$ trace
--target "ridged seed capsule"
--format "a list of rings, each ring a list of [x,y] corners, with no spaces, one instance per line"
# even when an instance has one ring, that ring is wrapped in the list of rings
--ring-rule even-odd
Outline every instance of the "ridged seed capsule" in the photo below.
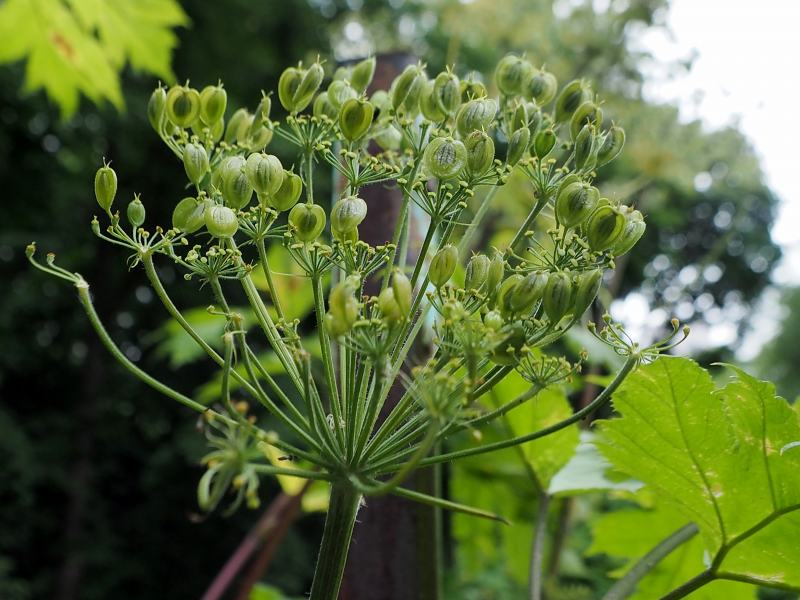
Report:
[[[573,305],[574,293],[572,279],[569,274],[562,272],[555,272],[549,274],[546,286],[543,295],[543,307],[545,313],[552,324],[556,324],[569,312]]]
[[[276,192],[269,197],[269,205],[277,211],[282,212],[290,209],[295,206],[299,199],[302,192],[302,181],[299,175],[289,171],[284,170],[284,176],[281,185]]]
[[[429,143],[424,152],[423,159],[425,164],[430,172],[436,177],[441,180],[446,180],[454,177],[459,174],[466,164],[467,158],[467,151],[465,145],[460,141],[449,138],[440,137],[433,140]]]
[[[187,233],[193,233],[202,228],[205,222],[205,203],[199,201],[193,197],[186,197],[179,202],[174,208],[172,216],[172,223],[173,227]]]
[[[317,239],[324,229],[327,221],[327,218],[324,210],[319,204],[296,204],[289,213],[288,220],[294,232],[296,237],[303,242],[311,242]]]
[[[446,245],[435,254],[431,261],[429,271],[429,280],[435,287],[440,288],[449,281],[456,269],[458,258],[458,251],[456,247],[452,245]]]

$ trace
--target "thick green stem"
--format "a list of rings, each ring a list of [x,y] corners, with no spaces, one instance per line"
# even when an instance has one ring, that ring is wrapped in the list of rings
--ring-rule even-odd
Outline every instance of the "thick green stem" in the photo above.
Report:
[[[349,483],[337,481],[331,484],[330,501],[325,523],[322,541],[316,567],[310,598],[312,600],[337,600],[348,553],[356,517],[362,496]]]
[[[531,600],[542,600],[542,566],[544,558],[544,547],[546,538],[548,517],[551,498],[546,492],[540,495],[536,524],[532,549],[530,572],[530,596]]]

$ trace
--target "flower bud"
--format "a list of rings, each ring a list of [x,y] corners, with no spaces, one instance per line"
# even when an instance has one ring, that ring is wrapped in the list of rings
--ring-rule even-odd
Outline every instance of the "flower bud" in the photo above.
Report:
[[[233,236],[238,229],[239,223],[235,212],[230,208],[212,203],[208,203],[204,212],[204,221],[206,228],[211,235],[217,238],[228,238]]]
[[[458,258],[458,251],[456,247],[452,245],[446,245],[435,254],[431,261],[429,271],[429,280],[435,287],[440,288],[449,281],[456,269]]]
[[[461,93],[459,79],[447,70],[438,74],[434,81],[433,92],[434,98],[440,110],[449,116],[454,114],[461,103]]]
[[[575,139],[574,148],[574,161],[576,169],[580,170],[589,171],[595,167],[598,148],[596,142],[594,125],[586,124],[581,130]]]
[[[215,86],[206,86],[200,94],[200,120],[207,126],[213,125],[223,117],[227,106],[227,93],[221,85]]]
[[[126,212],[127,218],[130,224],[135,228],[141,227],[145,220],[146,211],[144,206],[137,195],[128,205]]]
[[[186,197],[179,202],[174,208],[172,216],[172,223],[173,227],[187,233],[193,233],[200,229],[205,223],[205,203],[199,201],[193,197]]]
[[[324,116],[334,121],[338,118],[339,112],[329,99],[329,94],[327,91],[319,94],[314,101],[312,109],[312,113],[315,117],[320,118]]]
[[[491,263],[490,259],[486,256],[482,254],[478,254],[471,257],[467,265],[465,273],[465,288],[468,290],[480,290],[486,284]]]
[[[606,134],[599,148],[597,155],[597,167],[603,166],[616,158],[622,151],[625,141],[625,133],[623,129],[613,124]]]
[[[327,92],[327,96],[328,100],[334,108],[336,112],[336,116],[334,119],[338,118],[338,112],[347,100],[357,98],[358,96],[357,92],[345,81],[336,80],[329,85]]]
[[[514,273],[504,280],[500,286],[497,296],[496,304],[502,314],[507,315],[513,313],[510,300],[513,292],[517,285],[522,281],[524,277],[518,273]]]
[[[487,274],[486,288],[488,293],[494,295],[503,277],[505,269],[505,262],[503,256],[499,251],[495,250],[490,262]]]
[[[425,75],[421,68],[417,65],[409,65],[404,70],[394,81],[392,95],[392,106],[396,111],[402,106],[409,112],[413,113],[418,105],[419,97],[426,80]]]
[[[541,299],[548,280],[547,274],[539,272],[531,272],[525,276],[515,285],[508,298],[508,304],[512,312],[517,313],[525,313],[532,309],[535,302]]]
[[[526,78],[522,81],[521,92],[524,97],[535,102],[539,106],[543,106],[552,101],[556,94],[557,90],[557,80],[553,74],[543,70],[533,69],[528,73]]]
[[[302,192],[302,181],[299,175],[289,171],[284,170],[282,182],[277,191],[268,198],[269,205],[277,211],[282,212],[291,209],[298,201]]]
[[[105,163],[104,166],[98,169],[95,175],[94,184],[95,196],[98,204],[105,212],[110,213],[110,208],[114,200],[117,190],[117,177],[115,171]]]
[[[384,319],[386,320],[389,325],[393,325],[400,321],[404,318],[404,314],[398,302],[397,302],[393,288],[389,287],[384,289],[379,295],[378,300],[378,306]]]
[[[197,186],[209,170],[209,162],[208,155],[204,147],[198,144],[192,143],[187,143],[184,148],[183,153],[183,162],[186,173],[190,181]]]
[[[479,130],[487,131],[494,120],[497,110],[497,105],[493,99],[475,99],[461,106],[456,117],[456,123],[457,129],[462,138],[466,138],[472,131]]]
[[[596,207],[599,196],[599,190],[587,183],[577,181],[559,189],[555,205],[555,212],[559,223],[568,229],[581,224],[592,212]]]
[[[374,107],[366,100],[352,98],[346,101],[342,106],[339,113],[339,124],[341,132],[347,140],[352,142],[357,140],[364,136],[372,123],[374,112]]]
[[[373,55],[357,63],[352,69],[349,80],[353,88],[360,94],[365,93],[373,78],[376,65],[376,60]]]
[[[240,108],[234,112],[227,124],[224,136],[224,141],[229,144],[232,144],[236,142],[239,129],[246,120],[248,119],[249,115],[248,111],[244,108]]]
[[[160,84],[152,93],[148,102],[147,109],[147,113],[148,119],[151,125],[156,132],[160,133],[161,131],[165,114],[167,93]]]
[[[455,177],[465,166],[467,159],[467,151],[465,146],[462,142],[449,137],[440,137],[432,140],[426,148],[423,155],[423,159],[429,171],[436,177],[441,180],[446,180]]]
[[[582,128],[586,125],[590,123],[595,126],[596,129],[599,128],[603,120],[603,111],[598,105],[591,101],[585,101],[574,112],[570,120],[570,132],[573,140],[575,139]]]
[[[401,270],[395,269],[392,274],[391,286],[394,294],[394,298],[404,316],[410,317],[412,305],[412,294],[413,292],[410,280]]]
[[[438,123],[444,120],[447,115],[440,107],[436,100],[434,89],[435,85],[433,81],[428,81],[424,85],[420,95],[419,103],[421,112],[425,118],[434,123]]]
[[[513,167],[521,160],[527,150],[530,143],[530,130],[526,127],[522,127],[513,133],[509,141],[506,160],[507,164]]]
[[[564,86],[556,100],[555,107],[555,117],[557,122],[562,122],[568,120],[582,103],[591,99],[591,89],[588,84],[581,80],[573,80]]]
[[[471,174],[476,176],[481,175],[487,171],[492,165],[494,160],[495,150],[494,143],[491,137],[483,131],[475,131],[469,134],[463,142],[467,152],[467,166]]]
[[[530,75],[534,68],[529,62],[515,55],[511,54],[501,59],[496,67],[495,76],[497,85],[501,92],[506,95],[516,95],[520,93],[522,88],[522,84]]]
[[[553,325],[557,324],[561,319],[572,308],[574,294],[572,281],[570,276],[564,272],[555,272],[549,274],[543,295],[543,307],[545,313]]]
[[[327,218],[324,210],[320,205],[314,204],[296,204],[289,213],[288,220],[294,231],[295,236],[300,240],[304,242],[311,242],[317,239],[324,229],[326,224]]]
[[[630,251],[643,235],[646,229],[646,225],[641,214],[637,209],[626,215],[626,223],[622,233],[611,249],[613,256],[620,256]]]
[[[626,222],[625,216],[616,207],[606,204],[601,204],[589,217],[585,225],[586,238],[591,249],[596,252],[600,252],[608,249],[614,245],[621,236],[625,228]]]
[[[253,153],[247,159],[245,165],[245,174],[249,182],[259,197],[269,197],[275,194],[282,185],[284,177],[284,170],[280,161],[276,156],[262,153]]]
[[[236,209],[240,209],[248,205],[251,199],[254,190],[248,179],[245,170],[246,163],[245,159],[239,156],[235,156],[227,159],[222,166],[220,184],[220,188],[226,205]]]
[[[580,317],[592,303],[598,294],[602,281],[603,273],[601,269],[596,269],[580,274],[577,278],[575,288],[575,297],[574,306],[572,310],[573,316],[576,318]]]
[[[188,128],[197,120],[200,110],[200,98],[199,93],[195,89],[184,86],[172,86],[166,96],[166,116],[177,126],[183,128]]]
[[[556,143],[557,138],[553,129],[551,127],[538,132],[535,137],[533,147],[535,155],[540,159],[544,159],[552,150]]]
[[[341,232],[345,232],[357,228],[367,215],[367,205],[364,200],[356,196],[347,196],[337,201],[331,209],[331,228]]]

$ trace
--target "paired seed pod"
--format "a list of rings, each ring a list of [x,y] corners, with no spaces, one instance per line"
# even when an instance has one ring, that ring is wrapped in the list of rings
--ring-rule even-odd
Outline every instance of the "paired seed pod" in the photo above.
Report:
[[[183,152],[183,162],[186,174],[191,182],[197,186],[209,170],[209,161],[207,152],[203,146],[190,142],[185,145]]]
[[[327,92],[327,99],[333,107],[337,114],[332,118],[337,119],[339,111],[345,102],[350,99],[354,99],[358,97],[358,93],[353,88],[347,81],[339,80],[334,80],[329,86]]]
[[[597,104],[591,101],[586,101],[579,106],[572,115],[570,122],[570,131],[573,141],[584,126],[591,123],[598,130],[603,120],[603,111]]]
[[[625,230],[626,222],[625,216],[621,213],[619,209],[609,204],[601,204],[589,217],[586,222],[585,227],[586,238],[590,248],[596,252],[601,252],[610,248],[619,240]]]
[[[552,128],[548,128],[538,132],[534,138],[533,149],[537,158],[542,159],[549,155],[555,145],[557,140],[557,136]]]
[[[456,247],[452,245],[446,245],[435,254],[431,261],[429,271],[429,280],[435,287],[440,288],[448,282],[454,273],[457,265],[458,257],[458,251]]]
[[[596,142],[595,129],[592,124],[586,124],[581,130],[575,139],[574,146],[574,162],[577,170],[588,171],[596,167],[598,147]]]
[[[230,238],[235,234],[239,227],[238,219],[235,212],[230,208],[225,206],[209,203],[206,207],[204,213],[204,221],[206,228],[211,235],[217,238]]]
[[[323,68],[317,61],[307,69],[289,67],[282,73],[278,83],[278,91],[279,99],[284,108],[291,113],[298,113],[307,107],[321,84],[324,76]]]
[[[338,111],[329,98],[329,92],[326,91],[319,94],[314,101],[312,108],[312,113],[315,117],[320,118],[325,117],[333,121],[337,119],[339,114]]]
[[[433,96],[436,103],[440,110],[448,116],[454,115],[461,103],[461,92],[459,78],[449,71],[445,71],[438,74],[434,81],[433,90]]]
[[[130,224],[135,228],[141,227],[145,220],[146,213],[145,208],[138,195],[136,195],[132,201],[128,204],[126,212],[127,218]]]
[[[603,166],[616,158],[622,151],[625,141],[625,133],[623,129],[613,124],[606,134],[598,150],[597,157],[597,167]]]
[[[372,123],[374,112],[374,108],[368,100],[350,98],[342,106],[339,113],[339,124],[341,132],[347,140],[352,142],[358,140],[364,136]]]
[[[359,315],[359,305],[355,295],[360,286],[360,280],[356,277],[351,276],[346,278],[332,287],[329,297],[329,310],[328,314],[332,316],[335,327],[340,332],[334,337],[338,337],[349,330],[357,320]]]
[[[479,130],[487,131],[493,121],[497,112],[497,105],[494,100],[484,98],[472,100],[461,106],[456,117],[456,127],[462,139],[467,137],[472,131]]]
[[[561,187],[557,195],[555,206],[556,217],[561,225],[568,229],[575,227],[583,223],[595,208],[599,199],[599,190],[587,183],[576,181]]]
[[[212,126],[223,118],[227,105],[227,93],[221,85],[215,86],[206,86],[200,94],[200,120],[207,126]]]
[[[496,67],[495,76],[497,85],[501,92],[506,95],[517,95],[521,93],[523,82],[529,78],[534,70],[533,66],[527,61],[515,55],[511,54],[501,59]]]
[[[391,326],[403,320],[404,314],[397,299],[393,288],[389,287],[382,290],[378,297],[378,306],[385,321]]]
[[[374,56],[365,59],[356,64],[352,69],[350,73],[349,80],[352,87],[360,94],[365,93],[373,78],[376,66],[376,60]]]
[[[574,317],[580,317],[592,303],[598,294],[602,281],[603,272],[600,268],[580,274],[576,279],[575,288],[575,296],[574,305],[572,311]]]
[[[478,254],[471,257],[467,265],[465,272],[465,289],[477,291],[482,289],[487,282],[491,264],[490,260],[486,255]]]
[[[551,323],[556,324],[569,312],[573,305],[574,291],[571,276],[564,272],[554,272],[549,275],[547,281],[543,294],[543,305],[544,311]]]
[[[110,214],[110,208],[114,200],[117,190],[117,177],[115,172],[108,164],[104,164],[104,166],[98,169],[95,175],[94,184],[95,196],[98,204],[104,211]]]
[[[626,223],[622,233],[611,249],[613,255],[618,256],[622,255],[630,251],[643,235],[646,229],[646,225],[642,215],[638,210],[634,210],[626,214]]]
[[[258,196],[260,201],[273,196],[282,186],[284,179],[284,170],[280,161],[276,156],[262,153],[253,153],[247,158],[244,169],[247,180]]]
[[[150,124],[157,133],[161,132],[164,120],[165,114],[167,94],[163,87],[160,84],[152,93],[147,106],[147,114]]]
[[[249,128],[250,120],[251,116],[246,108],[240,108],[234,112],[227,124],[223,138],[227,144],[231,144],[236,143],[239,130],[242,127],[243,123],[247,123],[246,128]]]
[[[435,94],[435,81],[427,81],[421,91],[419,103],[421,112],[425,118],[434,123],[438,123],[444,121],[447,115],[442,109],[437,101]]]
[[[510,299],[514,289],[524,279],[523,275],[515,273],[505,279],[500,285],[497,295],[496,305],[502,314],[507,316],[512,314],[514,312],[511,307]]]
[[[386,124],[384,127],[374,134],[373,138],[378,145],[384,150],[396,150],[400,148],[403,140],[402,133],[397,128],[390,124]]]
[[[553,74],[543,70],[533,69],[528,73],[521,86],[521,92],[524,97],[534,102],[539,106],[544,106],[554,99],[557,91],[557,80]]]
[[[467,79],[460,82],[461,103],[465,103],[475,99],[485,98],[488,93],[486,86],[481,82],[475,79],[470,75]]]
[[[505,268],[505,261],[502,253],[497,250],[495,250],[491,259],[487,275],[486,287],[487,291],[490,295],[494,295],[496,293],[504,274]]]
[[[425,74],[421,67],[417,65],[409,65],[404,70],[393,82],[392,97],[392,106],[396,111],[402,107],[408,112],[412,113],[416,112],[419,102],[420,95],[425,84],[426,80]]]
[[[166,94],[165,110],[166,114],[170,121],[179,127],[184,128],[188,128],[198,119],[200,111],[200,96],[197,90],[184,86],[172,86]]]
[[[363,199],[356,196],[348,196],[337,201],[331,210],[331,225],[332,229],[338,232],[348,232],[357,228],[367,215],[367,204]]]
[[[268,198],[269,203],[271,207],[280,212],[288,210],[295,206],[299,199],[302,192],[302,181],[299,175],[289,171],[284,170],[282,182],[277,191]]]
[[[504,320],[502,316],[499,312],[495,310],[491,310],[486,313],[483,318],[483,322],[486,327],[494,331],[498,331],[504,324]]]
[[[557,122],[562,122],[571,118],[573,114],[581,104],[591,99],[592,91],[588,84],[582,80],[573,80],[564,86],[556,100],[555,107],[555,117]]]
[[[407,276],[399,269],[395,269],[392,274],[391,287],[394,295],[394,299],[398,305],[403,315],[410,316],[412,305],[412,288],[411,283]]]
[[[512,313],[524,314],[531,310],[536,302],[542,298],[548,279],[546,273],[533,272],[528,274],[518,281],[508,296],[507,301]]]
[[[423,155],[423,160],[428,170],[436,177],[441,180],[446,180],[454,177],[459,174],[466,164],[467,160],[467,149],[463,143],[450,137],[439,137],[431,141],[426,148]]]
[[[327,218],[324,210],[320,205],[314,204],[296,204],[289,213],[288,221],[292,228],[296,237],[301,241],[308,243],[317,239],[324,229],[327,221]]]
[[[464,145],[467,153],[467,167],[470,173],[475,176],[483,175],[493,164],[495,153],[495,148],[494,143],[491,137],[483,131],[476,131],[469,134],[464,141]]]
[[[200,201],[193,197],[187,197],[178,202],[174,209],[172,216],[172,223],[173,227],[187,233],[193,233],[202,228],[205,223],[205,203]]]
[[[220,175],[220,187],[226,205],[236,209],[240,209],[248,205],[252,197],[254,189],[247,177],[245,166],[246,162],[244,158],[239,156],[234,156],[229,158],[222,164]]]
[[[530,144],[530,130],[526,127],[521,127],[514,132],[509,140],[506,161],[508,165],[513,167],[522,159]]]

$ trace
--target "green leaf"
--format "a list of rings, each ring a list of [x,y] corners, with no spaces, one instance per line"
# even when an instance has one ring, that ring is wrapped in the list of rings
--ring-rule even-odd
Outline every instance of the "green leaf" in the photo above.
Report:
[[[610,574],[615,577],[621,577],[646,553],[686,523],[686,519],[677,509],[661,504],[650,509],[628,508],[604,514],[594,519],[591,525],[593,543],[587,551],[588,555],[603,554],[626,561],[622,567]],[[680,583],[693,577],[704,569],[703,557],[704,551],[702,540],[696,536],[677,548],[659,563],[640,581],[635,593],[629,597],[633,600],[648,600],[662,596]],[[729,600],[753,600],[756,596],[755,587],[737,582],[715,581],[690,595],[691,600],[715,600],[722,598]]]
[[[774,387],[737,370],[735,380],[717,391],[709,374],[691,360],[669,357],[639,369],[628,378],[613,400],[623,418],[603,422],[601,450],[616,466],[649,486],[656,494],[698,525],[713,561],[710,568],[720,577],[737,578],[764,585],[800,589],[800,458],[797,452],[779,453],[785,445],[800,438],[800,419],[789,403],[774,394]]]

